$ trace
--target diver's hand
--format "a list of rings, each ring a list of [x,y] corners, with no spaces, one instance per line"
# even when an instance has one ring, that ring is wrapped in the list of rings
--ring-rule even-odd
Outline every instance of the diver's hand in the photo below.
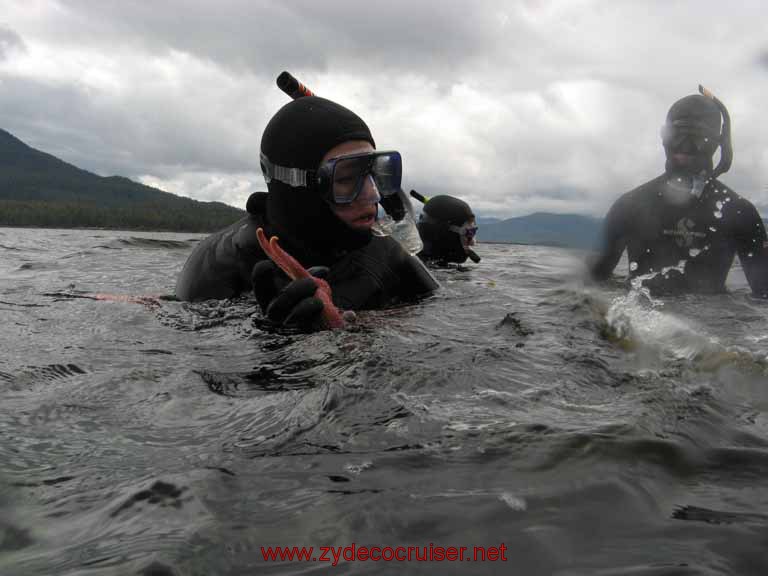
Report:
[[[274,298],[267,308],[266,315],[270,320],[278,324],[293,326],[306,329],[320,328],[322,321],[323,302],[316,296],[317,284],[310,278],[302,278],[291,282]]]
[[[317,284],[310,278],[303,278],[292,281],[270,260],[265,260],[255,264],[251,275],[254,294],[264,314],[272,321],[280,325],[293,326],[306,330],[313,330],[322,326],[323,302],[316,296]],[[308,268],[309,273],[318,278],[325,278],[329,272],[328,268],[322,267]]]
[[[256,263],[252,269],[251,276],[252,287],[253,293],[263,313],[265,313],[270,303],[286,286],[291,281],[271,260],[265,259]]]
[[[664,274],[659,273],[652,277],[643,281],[642,286],[649,289],[651,295],[655,297],[662,296],[672,296],[686,293],[690,290],[685,275],[678,270],[673,269]]]

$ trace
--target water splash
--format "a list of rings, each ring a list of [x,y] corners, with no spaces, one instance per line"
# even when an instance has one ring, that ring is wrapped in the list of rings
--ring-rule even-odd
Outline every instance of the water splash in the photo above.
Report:
[[[606,314],[606,318],[608,336],[626,349],[636,351],[644,350],[653,352],[663,360],[693,360],[701,356],[714,346],[720,349],[717,339],[708,335],[693,322],[661,310],[664,306],[664,302],[653,297],[647,287],[642,284],[659,276],[666,277],[672,270],[685,274],[686,261],[682,260],[675,266],[668,266],[657,272],[638,276],[631,280],[631,288],[626,295],[614,298]]]

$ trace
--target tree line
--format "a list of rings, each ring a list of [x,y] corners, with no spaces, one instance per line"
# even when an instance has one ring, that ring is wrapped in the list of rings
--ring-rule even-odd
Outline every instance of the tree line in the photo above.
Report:
[[[0,226],[21,227],[84,228],[99,228],[135,230],[202,232],[211,232],[227,226],[243,216],[244,212],[223,204],[209,203],[203,208],[196,202],[174,202],[173,208],[166,202],[156,202],[148,201],[129,204],[106,206],[84,201],[53,201],[0,199]]]

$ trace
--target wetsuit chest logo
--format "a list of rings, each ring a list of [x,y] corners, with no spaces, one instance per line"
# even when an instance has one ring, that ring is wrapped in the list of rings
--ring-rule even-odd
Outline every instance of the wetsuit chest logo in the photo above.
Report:
[[[673,237],[677,245],[682,248],[687,248],[691,247],[697,238],[704,238],[706,234],[694,231],[695,223],[692,219],[685,217],[679,220],[673,229],[664,229],[663,232],[664,236]]]

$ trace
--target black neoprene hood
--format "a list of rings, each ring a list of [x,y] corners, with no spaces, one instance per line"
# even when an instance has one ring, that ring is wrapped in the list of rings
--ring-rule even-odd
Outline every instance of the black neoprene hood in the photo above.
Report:
[[[450,226],[461,226],[475,217],[467,203],[457,198],[446,195],[439,195],[430,198],[424,206],[423,212],[428,218],[421,218],[417,224],[418,229],[423,245],[422,255],[428,258],[450,262],[461,263],[465,262],[468,257],[461,238]]]
[[[721,113],[717,105],[711,99],[701,95],[697,94],[687,96],[675,102],[671,107],[667,115],[667,124],[682,124],[708,131],[713,135],[719,136],[721,128]]]
[[[320,97],[312,96],[291,101],[282,107],[272,118],[263,132],[261,143],[261,150],[272,163],[287,167],[309,170],[316,170],[324,155],[332,148],[346,141],[353,140],[369,141],[375,148],[375,143],[368,127],[362,119],[350,110],[334,102]]]
[[[315,171],[328,151],[345,141],[360,140],[370,142],[375,148],[375,143],[367,124],[352,111],[334,102],[320,97],[312,96],[291,101],[281,108],[268,123],[262,135],[261,152],[272,164],[284,167]],[[266,206],[268,220],[282,239],[300,251],[309,264],[328,264],[339,252],[359,247],[370,239],[370,233],[353,230],[334,215],[330,207],[312,186],[291,186],[273,178],[268,183]]]
[[[437,220],[455,225],[459,227],[475,217],[468,204],[462,200],[448,195],[440,195],[430,198],[425,205],[423,210],[431,217]]]
[[[721,136],[722,120],[723,116],[719,106],[713,99],[699,94],[684,97],[674,103],[667,113],[666,124],[663,130],[669,130],[671,135],[679,130],[711,139],[711,146],[698,150],[689,143],[685,145],[686,140],[682,141],[682,148],[666,139],[663,131],[662,138],[666,156],[665,171],[671,175],[699,175],[703,173],[716,176],[728,169],[724,164],[730,165],[730,161],[724,163],[723,158],[732,153],[729,136]],[[725,146],[722,150],[728,150],[727,155],[721,155],[721,164],[724,168],[714,173],[712,157],[718,145],[722,146],[725,141]],[[679,165],[672,157],[678,150],[694,156],[695,160],[684,166]]]

